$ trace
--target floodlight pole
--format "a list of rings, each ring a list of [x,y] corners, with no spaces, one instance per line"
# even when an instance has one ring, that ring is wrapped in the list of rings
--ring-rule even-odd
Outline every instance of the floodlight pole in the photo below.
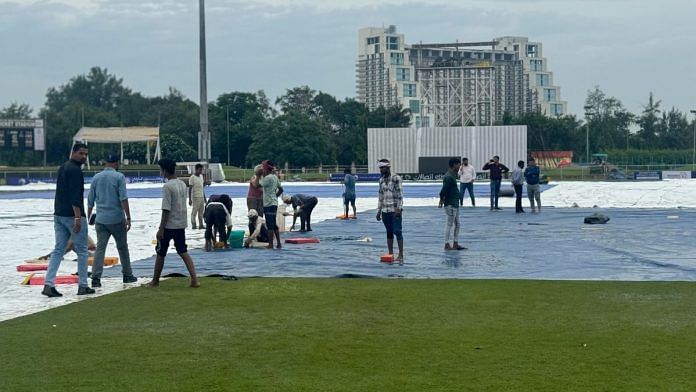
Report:
[[[694,127],[693,139],[693,143],[692,162],[692,170],[696,170],[696,120],[695,118],[693,129]],[[696,110],[690,110],[691,113],[696,115]]]
[[[226,123],[227,143],[227,166],[230,166],[230,150],[229,141],[230,133],[229,120],[230,122],[229,115],[229,105],[227,105],[226,108]]]
[[[586,127],[586,156],[587,162],[589,165],[590,161],[589,142],[589,118],[590,114],[589,110],[591,110],[593,106],[584,106],[585,111]]]
[[[205,0],[199,0],[199,38],[200,82],[200,125],[199,148],[198,155],[200,160],[206,162],[210,160],[210,135],[208,127],[207,85],[206,60],[206,48],[205,25]]]

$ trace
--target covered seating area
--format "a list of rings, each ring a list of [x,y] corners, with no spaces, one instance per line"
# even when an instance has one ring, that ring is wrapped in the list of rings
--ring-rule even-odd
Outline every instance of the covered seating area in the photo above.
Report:
[[[123,161],[124,156],[123,143],[142,142],[146,143],[146,161],[148,165],[152,164],[161,158],[159,127],[110,127],[106,128],[82,127],[73,138],[73,144],[80,142],[87,144],[91,143],[114,144],[120,144],[120,159]],[[151,145],[155,145],[154,157],[151,156]]]

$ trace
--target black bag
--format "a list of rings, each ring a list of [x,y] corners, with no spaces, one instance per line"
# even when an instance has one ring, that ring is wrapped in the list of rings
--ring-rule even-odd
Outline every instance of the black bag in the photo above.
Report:
[[[96,213],[93,213],[90,217],[88,223],[90,225],[95,225],[96,217]]]

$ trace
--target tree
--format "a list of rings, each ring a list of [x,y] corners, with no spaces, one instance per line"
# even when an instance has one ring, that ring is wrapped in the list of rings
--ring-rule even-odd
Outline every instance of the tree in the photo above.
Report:
[[[661,112],[660,108],[661,100],[655,101],[652,92],[650,92],[649,97],[648,104],[643,106],[642,114],[637,121],[640,127],[638,132],[638,136],[643,146],[650,146],[653,148],[658,147],[657,143],[660,132],[660,120],[659,115]]]
[[[253,139],[253,136],[261,125],[270,119],[274,112],[263,92],[260,91],[256,93],[234,92],[221,94],[216,101],[209,105],[210,120],[212,131],[212,157],[219,162],[227,162],[227,116],[229,108],[230,146],[230,163],[239,166],[246,164],[246,156]]]
[[[0,110],[0,118],[7,119],[28,119],[32,118],[32,114],[33,110],[29,105],[25,104],[19,104],[13,101],[9,106]]]
[[[620,100],[614,97],[609,97],[597,87],[592,91],[588,91],[588,95],[584,105],[590,108],[587,113],[590,127],[589,128],[590,151],[599,151],[623,147],[631,136],[630,127],[634,122],[634,115],[627,111],[623,106]]]
[[[252,166],[265,159],[269,159],[280,165],[286,163],[299,167],[304,166],[311,166],[328,163],[329,139],[327,134],[322,129],[318,121],[299,111],[291,111],[286,114],[281,115],[268,122],[262,124],[255,134],[247,156],[247,163]]]
[[[276,105],[280,106],[282,112],[286,114],[292,111],[298,111],[310,117],[314,117],[318,115],[317,108],[317,104],[315,100],[317,96],[317,92],[307,86],[301,86],[286,90],[286,94],[279,97],[275,100]]]
[[[197,159],[197,152],[179,136],[171,134],[161,136],[160,140],[161,156],[173,159],[177,161],[193,161]]]

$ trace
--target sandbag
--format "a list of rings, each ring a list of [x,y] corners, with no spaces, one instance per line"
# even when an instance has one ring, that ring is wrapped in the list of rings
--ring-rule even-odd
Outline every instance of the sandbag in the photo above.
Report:
[[[605,224],[611,219],[607,216],[602,214],[596,213],[593,214],[584,218],[584,223],[587,224]]]

